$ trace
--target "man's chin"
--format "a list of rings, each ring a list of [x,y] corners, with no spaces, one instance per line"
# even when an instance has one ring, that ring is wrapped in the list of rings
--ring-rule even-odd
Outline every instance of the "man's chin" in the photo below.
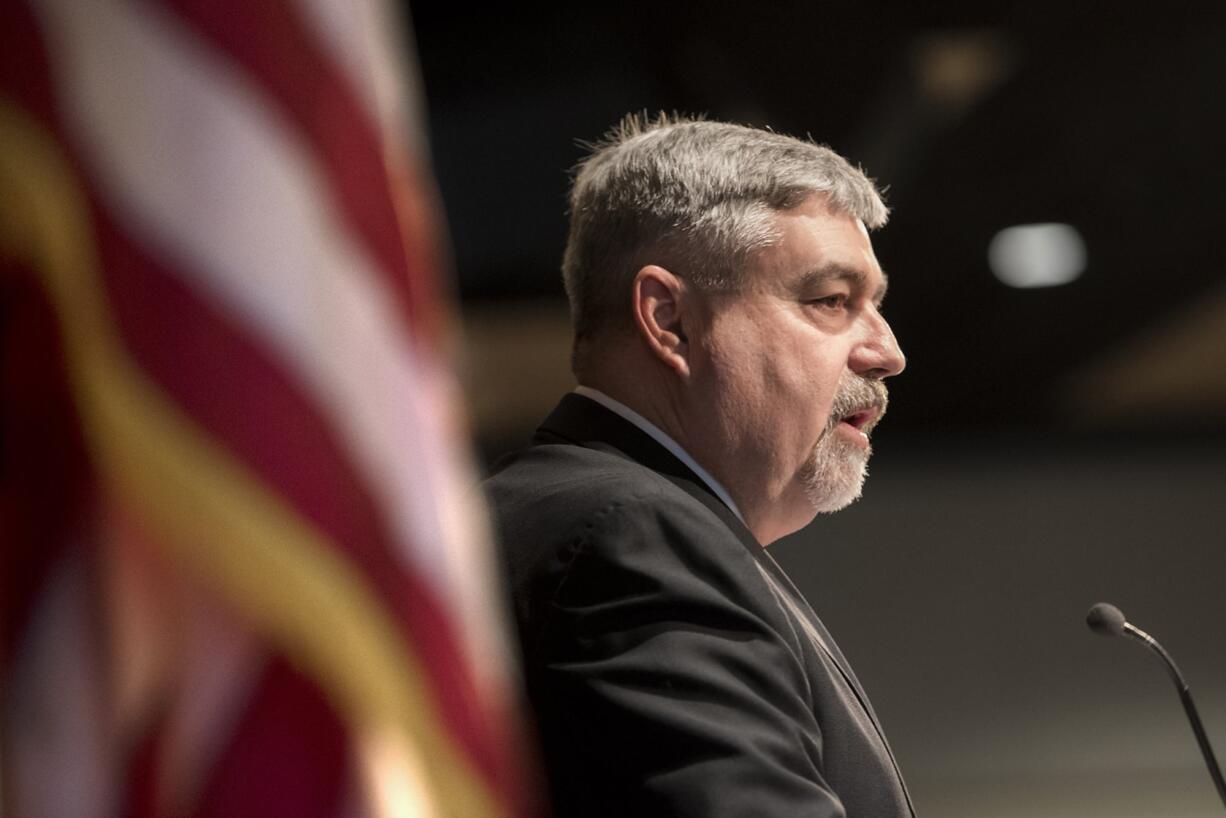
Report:
[[[821,453],[815,460],[813,470],[806,478],[805,485],[807,496],[816,514],[831,513],[841,510],[860,498],[867,473],[867,463],[870,450],[854,451],[844,449],[835,456],[820,456],[833,453]]]
[[[862,497],[862,483],[840,495],[829,496],[813,503],[816,514],[830,514],[842,510]]]

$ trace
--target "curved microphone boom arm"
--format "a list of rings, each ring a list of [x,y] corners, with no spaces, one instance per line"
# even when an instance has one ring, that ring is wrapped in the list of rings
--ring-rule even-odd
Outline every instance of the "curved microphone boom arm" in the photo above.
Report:
[[[1086,620],[1091,630],[1102,636],[1112,636],[1125,635],[1143,644],[1160,657],[1179,693],[1180,698],[1219,796],[1226,806],[1226,784],[1193,701],[1186,681],[1168,652],[1149,634],[1128,622],[1122,612],[1111,604],[1101,602],[1091,607]]]

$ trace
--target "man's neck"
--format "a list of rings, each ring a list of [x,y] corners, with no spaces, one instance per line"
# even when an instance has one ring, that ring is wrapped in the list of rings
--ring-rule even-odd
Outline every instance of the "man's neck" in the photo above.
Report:
[[[580,375],[580,383],[585,387],[599,392],[637,414],[676,444],[711,477],[707,485],[718,485],[728,499],[719,498],[735,510],[760,544],[766,545],[794,529],[781,532],[773,498],[763,495],[760,490],[766,483],[763,476],[751,473],[744,468],[750,464],[738,459],[712,441],[719,438],[715,430],[701,427],[703,419],[668,382],[652,369],[650,362],[624,361],[620,367],[593,369]],[[635,373],[632,379],[626,375],[631,372]]]
[[[744,517],[727,489],[717,480],[677,441],[676,436],[669,434],[657,423],[623,401],[609,395],[602,390],[582,384],[576,387],[575,392],[600,404],[642,430],[680,460],[726,505],[745,523]]]

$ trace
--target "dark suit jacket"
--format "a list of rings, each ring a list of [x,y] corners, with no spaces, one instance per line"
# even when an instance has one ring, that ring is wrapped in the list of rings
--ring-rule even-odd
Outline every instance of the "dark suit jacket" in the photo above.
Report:
[[[535,717],[555,815],[559,817],[742,816],[889,818],[913,815],[907,791],[869,702],[839,649],[788,578],[740,521],[691,471],[641,430],[586,397],[567,395],[536,434],[533,446],[504,460],[485,483],[511,584],[528,694]]]

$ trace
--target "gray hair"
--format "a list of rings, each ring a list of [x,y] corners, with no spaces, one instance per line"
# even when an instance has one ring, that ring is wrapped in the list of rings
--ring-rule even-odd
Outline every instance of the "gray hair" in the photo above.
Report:
[[[798,206],[812,194],[823,194],[833,211],[860,219],[870,230],[884,224],[889,213],[872,181],[835,152],[816,143],[750,127],[678,116],[631,114],[617,124],[576,168],[570,198],[570,228],[562,268],[574,326],[577,367],[581,343],[606,326],[627,320],[632,278],[643,265],[655,263],[669,268],[701,290],[728,290],[736,287],[748,255],[779,240],[771,215]]]

